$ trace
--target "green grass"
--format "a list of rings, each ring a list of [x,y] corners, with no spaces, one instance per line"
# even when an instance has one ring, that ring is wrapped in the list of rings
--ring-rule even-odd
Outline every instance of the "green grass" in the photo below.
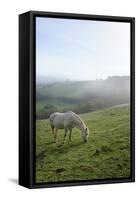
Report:
[[[57,83],[52,85],[46,86],[41,87],[37,88],[38,92],[43,96],[43,99],[40,99],[36,101],[36,110],[39,114],[39,110],[44,109],[44,106],[48,104],[54,105],[58,110],[59,111],[61,111],[66,108],[70,109],[70,106],[72,109],[72,107],[77,105],[77,103],[73,103],[57,99],[54,97],[60,97],[73,98],[75,99],[82,96],[87,90],[88,87],[90,90],[91,84],[91,82],[89,81],[79,81],[77,82],[71,82]],[[49,95],[51,96],[52,94],[52,97],[48,99],[49,98],[45,97],[46,95],[49,96]]]
[[[83,143],[79,130],[73,128],[72,138],[72,142],[69,142],[67,136],[65,144],[62,144],[64,131],[59,129],[58,133],[58,140],[57,144],[52,143],[53,140],[48,120],[40,120],[36,121],[36,183],[51,182],[63,181],[80,180],[91,180],[113,178],[111,179],[122,178],[126,178],[130,176],[130,109],[129,105],[125,105],[121,106],[115,106],[107,109],[80,115],[86,124],[89,128],[90,132],[89,139],[88,143]]]
[[[54,99],[46,100],[48,101],[44,100],[39,101],[41,100],[39,100],[36,105],[37,112],[38,111],[45,108],[43,107],[46,106],[48,104],[54,105],[60,112],[61,109],[61,111],[66,108],[69,108],[74,106],[75,108],[76,104],[65,102],[57,100],[53,98]]]

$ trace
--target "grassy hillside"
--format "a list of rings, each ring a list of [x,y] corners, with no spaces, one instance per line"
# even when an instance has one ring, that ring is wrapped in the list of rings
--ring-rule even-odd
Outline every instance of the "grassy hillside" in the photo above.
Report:
[[[107,109],[80,115],[86,124],[89,128],[90,134],[88,143],[83,143],[80,134],[79,130],[73,128],[72,138],[72,142],[69,143],[68,136],[64,145],[62,144],[63,134],[63,130],[59,130],[58,135],[58,140],[57,144],[52,143],[52,136],[48,120],[37,120],[36,123],[36,183],[51,182],[61,181],[78,180],[92,180],[96,179],[117,178],[125,178],[130,176],[130,112],[129,105],[123,105],[119,106],[115,106]]]

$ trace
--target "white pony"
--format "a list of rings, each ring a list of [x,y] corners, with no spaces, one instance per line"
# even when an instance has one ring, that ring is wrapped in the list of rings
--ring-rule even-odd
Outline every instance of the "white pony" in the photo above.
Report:
[[[64,129],[65,131],[63,143],[65,142],[65,140],[68,130],[69,132],[69,141],[71,141],[71,138],[72,128],[76,127],[77,128],[80,130],[81,130],[81,135],[85,143],[86,141],[87,143],[89,134],[89,129],[88,129],[83,121],[78,115],[71,111],[67,111],[69,112],[62,113],[56,112],[50,115],[50,119],[49,117],[51,127],[52,129],[52,133],[54,138],[54,142],[56,142],[57,134],[57,130],[60,129]]]

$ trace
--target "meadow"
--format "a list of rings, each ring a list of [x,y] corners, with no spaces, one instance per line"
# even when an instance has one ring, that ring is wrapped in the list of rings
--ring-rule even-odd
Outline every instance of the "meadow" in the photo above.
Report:
[[[57,143],[53,143],[53,140],[50,125],[48,119],[36,120],[36,183],[61,182],[63,181],[82,180],[114,179],[122,178],[126,178],[130,176],[130,110],[130,104],[123,104],[121,105],[114,106],[107,108],[101,109],[94,112],[89,112],[84,114],[80,114],[80,116],[86,124],[90,130],[89,139],[87,143],[83,143],[79,130],[75,128],[73,129],[72,138],[72,142],[69,141],[67,136],[66,139],[65,144],[62,144],[64,131],[59,129],[57,139]]]

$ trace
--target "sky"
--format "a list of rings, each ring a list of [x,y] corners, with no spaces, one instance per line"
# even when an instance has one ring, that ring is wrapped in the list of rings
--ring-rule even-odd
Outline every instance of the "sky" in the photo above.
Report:
[[[71,80],[86,80],[105,79],[109,76],[119,76],[130,75],[130,23],[116,22],[98,21],[84,20],[64,19],[56,18],[36,17],[36,73],[37,79],[39,76],[48,77],[54,77]]]

